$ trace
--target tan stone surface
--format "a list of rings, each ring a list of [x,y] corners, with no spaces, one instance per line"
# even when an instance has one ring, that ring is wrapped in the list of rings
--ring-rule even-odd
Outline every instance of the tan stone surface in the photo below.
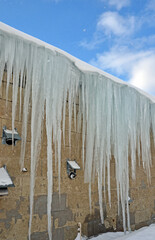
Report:
[[[92,203],[91,210],[89,207],[88,184],[84,183],[84,172],[82,167],[81,148],[81,132],[77,133],[74,128],[74,116],[72,116],[72,125],[71,142],[69,142],[69,126],[68,107],[67,107],[65,127],[65,146],[62,140],[61,157],[62,161],[61,168],[61,174],[60,181],[61,185],[60,200],[58,195],[59,187],[57,168],[55,164],[55,155],[53,151],[53,161],[54,173],[53,181],[54,196],[52,212],[52,229],[54,240],[73,240],[77,234],[77,223],[81,221],[82,227],[82,234],[89,235],[99,233],[105,229],[112,230],[118,229],[118,221],[117,196],[116,189],[115,168],[114,159],[111,160],[111,208],[108,202],[108,194],[103,196],[105,223],[102,227],[100,221],[99,206],[97,180],[92,185]],[[29,213],[30,172],[31,141],[31,132],[30,117],[29,115],[28,133],[24,166],[28,171],[24,173],[21,171],[19,162],[20,158],[20,151],[21,143],[18,141],[16,147],[0,144],[0,166],[5,164],[16,187],[10,188],[8,196],[0,196],[0,240],[27,240],[28,233]],[[152,161],[151,176],[152,174],[151,184],[148,183],[145,171],[137,165],[136,180],[130,179],[130,196],[131,200],[130,207],[131,216],[132,224],[131,222],[132,229],[148,224],[154,221],[155,217],[155,151],[152,146]],[[41,153],[38,159],[38,167],[36,173],[34,205],[34,212],[32,224],[32,239],[36,240],[43,239],[47,239],[47,217],[46,213],[47,195],[47,166],[46,162],[47,154],[46,146],[47,142],[46,137],[46,130],[43,128]],[[10,130],[12,126],[11,117],[12,110],[11,93],[12,84],[9,85],[7,108],[6,107],[6,71],[0,91],[0,130],[5,124]],[[77,176],[74,180],[70,180],[67,175],[66,168],[66,158],[76,159],[82,170],[77,171]],[[17,114],[15,124],[20,135],[22,138],[22,124],[18,114]],[[17,113],[19,108],[19,96],[18,98]],[[78,113],[78,105],[76,110]],[[122,225],[120,223],[119,230]],[[0,141],[2,140],[0,135]]]

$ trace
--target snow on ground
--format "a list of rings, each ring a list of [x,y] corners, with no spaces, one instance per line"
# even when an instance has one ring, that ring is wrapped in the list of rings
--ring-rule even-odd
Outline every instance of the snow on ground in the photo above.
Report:
[[[155,240],[155,224],[153,224],[148,227],[144,227],[138,230],[132,232],[125,235],[124,234],[123,232],[110,232],[99,235],[100,236],[90,238],[90,240]],[[86,240],[88,238],[84,238],[84,237],[80,240]],[[79,240],[81,239],[77,236],[78,237],[74,240]]]

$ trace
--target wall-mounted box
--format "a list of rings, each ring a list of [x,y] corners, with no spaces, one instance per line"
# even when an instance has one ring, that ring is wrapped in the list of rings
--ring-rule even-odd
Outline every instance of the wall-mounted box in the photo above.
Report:
[[[0,168],[0,196],[3,196],[8,194],[8,187],[14,187],[14,184],[8,172],[7,171],[6,166],[4,166]]]

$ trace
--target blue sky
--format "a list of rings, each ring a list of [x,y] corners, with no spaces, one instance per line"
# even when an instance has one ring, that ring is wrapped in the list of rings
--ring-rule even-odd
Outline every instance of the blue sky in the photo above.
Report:
[[[138,87],[154,95],[155,95],[155,0],[0,0],[0,21],[40,39],[66,51],[74,56],[118,77],[133,84]]]

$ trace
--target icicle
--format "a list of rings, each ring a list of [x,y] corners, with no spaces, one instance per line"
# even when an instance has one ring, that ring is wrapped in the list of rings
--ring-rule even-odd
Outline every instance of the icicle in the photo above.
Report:
[[[47,99],[46,106],[46,114],[47,112],[46,119],[46,123],[47,141],[47,169],[48,187],[47,207],[48,221],[48,228],[49,240],[53,239],[52,238],[51,227],[51,206],[52,202],[53,184],[53,175],[52,152],[52,121],[51,116],[52,115],[48,114],[50,109],[49,108],[50,104],[50,99]]]
[[[8,44],[7,43],[8,47],[8,48],[5,54],[6,54],[5,59],[6,63],[7,75],[7,80],[6,95],[6,108],[7,106],[8,94],[9,84],[12,79],[12,74],[13,68],[12,70],[14,56],[13,52],[12,54],[10,54],[14,48],[14,41],[12,41],[12,44],[7,38]]]
[[[154,147],[155,145],[155,104],[152,103],[151,106],[151,123],[152,131],[154,142]]]
[[[92,210],[92,202],[91,193],[92,195],[91,187],[91,183],[89,183],[89,202],[90,214]]]
[[[5,65],[6,64],[5,53],[4,48],[5,50],[5,36],[2,34],[0,37],[0,88],[1,86],[3,77]]]
[[[33,201],[35,182],[35,177],[38,160],[39,154],[40,154],[41,142],[41,130],[42,122],[44,114],[44,79],[43,77],[45,73],[45,68],[44,70],[45,65],[41,65],[44,58],[44,49],[40,48],[41,49],[34,48],[34,53],[33,51],[34,57],[34,62],[32,76],[32,101],[31,122],[31,180],[30,185],[31,183],[30,200],[30,212],[29,233],[29,239],[31,239],[30,235],[31,233],[31,228],[33,209]]]
[[[102,172],[101,170],[101,173],[99,169],[98,174],[98,186],[99,200],[100,212],[101,222],[103,225],[104,222],[103,209],[103,205],[102,190],[102,174],[101,176]]]

